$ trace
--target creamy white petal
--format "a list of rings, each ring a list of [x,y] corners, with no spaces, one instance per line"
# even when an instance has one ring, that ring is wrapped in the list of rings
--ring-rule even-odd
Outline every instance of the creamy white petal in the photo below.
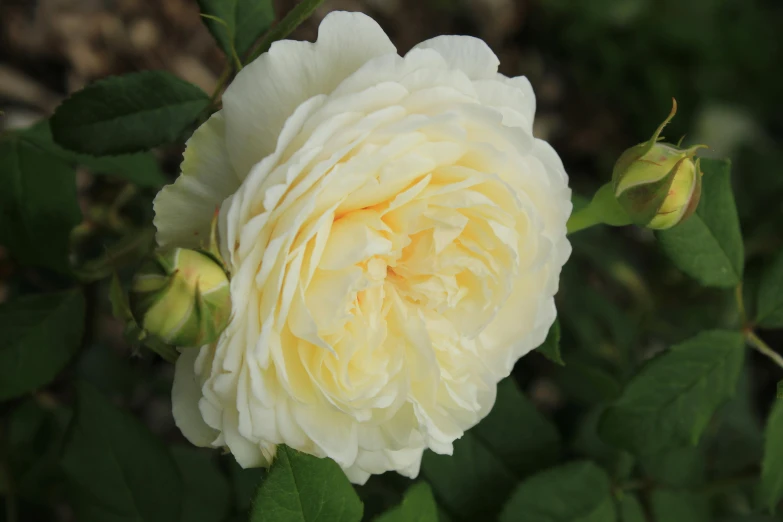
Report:
[[[264,451],[266,444],[255,443],[242,436],[238,430],[238,413],[236,408],[224,410],[224,433],[226,445],[234,456],[237,462],[241,467],[246,468],[268,466],[271,462],[269,458],[269,451]]]
[[[507,106],[519,111],[524,117],[531,121],[534,119],[536,108],[536,100],[533,88],[528,78],[524,76],[513,77],[509,78],[499,73],[494,80],[498,82],[511,87],[517,91],[521,92],[523,96],[514,95],[514,103],[508,102]]]
[[[185,348],[176,361],[174,382],[172,390],[172,410],[175,423],[189,441],[195,445],[205,447],[211,445],[218,436],[219,431],[207,425],[199,409],[199,402],[202,397],[200,378],[194,373],[194,366],[199,350],[194,348]]]
[[[283,40],[274,43],[270,50],[243,68],[223,95],[223,105],[227,123],[227,143],[233,165],[241,175],[274,150],[278,135],[285,122],[299,105],[314,96],[331,92],[342,81],[372,58],[396,52],[396,48],[375,21],[361,13],[332,12],[320,24],[317,42],[313,43]]]
[[[499,64],[498,58],[484,41],[470,36],[456,36],[446,35],[436,37],[416,45],[413,49],[432,49],[438,52],[446,61],[450,67],[463,71],[469,78],[476,80],[493,78],[497,72]]]
[[[344,414],[334,410],[328,405],[323,404],[307,407],[295,405],[295,417],[305,434],[327,455],[345,468],[351,467],[355,461],[358,453],[358,428],[355,422]]]
[[[510,79],[498,75],[497,79],[474,81],[474,87],[482,104],[500,109],[504,116],[504,124],[523,128],[532,134],[532,126],[535,112],[536,100],[529,82],[525,77]]]
[[[208,240],[211,221],[224,199],[236,191],[241,181],[235,173],[228,158],[225,141],[225,122],[222,112],[216,112],[207,122],[197,129],[187,142],[182,165],[182,172],[175,182],[163,188],[156,197],[153,204],[155,213],[154,224],[157,230],[157,241],[160,246],[197,247],[205,245]]]

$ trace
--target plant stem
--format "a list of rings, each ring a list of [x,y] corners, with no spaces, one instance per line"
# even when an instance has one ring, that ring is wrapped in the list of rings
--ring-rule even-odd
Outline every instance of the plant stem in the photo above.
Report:
[[[151,227],[145,227],[127,235],[105,251],[102,255],[86,262],[74,269],[75,274],[80,281],[85,283],[94,282],[109,276],[124,266],[138,261],[154,249],[155,228]]]
[[[589,204],[571,215],[567,224],[567,233],[570,234],[598,224],[606,224],[612,226],[623,226],[631,224],[631,220],[616,198],[614,194],[611,182],[599,188],[594,195]]]
[[[217,111],[220,107],[221,101],[219,101],[227,83],[232,76],[233,69],[230,63],[227,63],[223,71],[217,81],[217,83],[210,97],[209,103],[206,108],[199,117],[196,123],[196,127],[199,127],[209,119],[213,113]]]
[[[313,13],[324,0],[302,0],[278,23],[269,30],[260,41],[258,45],[252,52],[246,63],[248,63],[267,51],[275,41],[285,38],[299,25]]]
[[[231,76],[232,68],[228,63],[223,72],[219,78],[216,86],[211,96],[209,105],[211,114],[212,109],[215,108],[217,101],[221,94],[226,84]]]
[[[763,341],[755,332],[752,325],[748,323],[747,313],[744,305],[743,286],[741,281],[735,288],[735,297],[737,304],[743,331],[747,344],[769,358],[781,368],[783,368],[783,357]]]
[[[753,330],[747,329],[744,332],[747,343],[751,346],[769,358],[780,367],[783,368],[783,357],[766,344]]]
[[[596,215],[593,208],[589,205],[572,214],[568,220],[567,225],[567,234],[572,234],[579,231],[601,223],[601,220]]]
[[[744,303],[743,290],[743,283],[741,282],[735,287],[735,297],[740,317],[741,324],[743,325],[743,328],[747,328],[747,316],[745,307]]]

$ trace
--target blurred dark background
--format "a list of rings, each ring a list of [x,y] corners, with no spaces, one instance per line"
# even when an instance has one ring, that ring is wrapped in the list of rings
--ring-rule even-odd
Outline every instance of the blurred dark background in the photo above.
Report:
[[[669,140],[710,145],[706,154],[733,159],[732,177],[745,240],[748,263],[745,290],[751,309],[757,275],[783,241],[783,1],[774,0],[329,0],[291,37],[313,40],[321,18],[331,9],[366,11],[382,25],[402,54],[421,40],[443,34],[467,34],[483,38],[500,57],[503,74],[529,76],[539,100],[534,133],[552,142],[563,159],[576,195],[587,196],[609,179],[613,163],[623,149],[647,139],[668,113],[674,96],[680,112],[665,133]],[[589,433],[602,404],[615,397],[641,360],[705,328],[733,327],[738,321],[733,292],[702,288],[674,268],[656,248],[653,233],[633,227],[621,229],[593,229],[573,236],[575,252],[564,273],[558,303],[563,331],[564,369],[537,355],[524,358],[516,367],[514,377],[539,407],[555,418],[569,442],[572,454],[594,456],[603,450]],[[47,116],[67,94],[101,77],[146,69],[166,69],[211,93],[224,66],[224,57],[201,22],[196,0],[0,0],[0,111],[0,129],[26,127]],[[122,339],[122,325],[112,318],[104,286],[95,286],[89,346],[59,384],[37,394],[20,426],[31,456],[48,451],[68,417],[68,378],[75,374],[91,381],[172,442],[183,442],[170,417],[171,367]],[[740,395],[715,419],[712,433],[729,430],[732,437],[704,441],[709,469],[743,469],[758,461],[761,420],[773,399],[775,385],[783,376],[779,369],[752,353]],[[84,214],[124,193],[122,182],[84,172],[77,176]],[[17,292],[31,274],[20,274],[0,248],[0,301]],[[221,459],[237,489],[252,487],[259,474],[239,471],[230,459]],[[171,179],[176,175],[182,149],[175,147],[155,152]],[[362,492],[382,505],[397,501],[373,480]],[[130,196],[143,219],[148,219],[153,192],[141,191]],[[778,332],[760,332],[769,344],[780,351],[783,339]],[[295,1],[275,0],[279,16],[288,11]],[[60,414],[43,417],[40,408]],[[68,520],[67,509],[56,518]],[[42,521],[51,515],[42,508]]]

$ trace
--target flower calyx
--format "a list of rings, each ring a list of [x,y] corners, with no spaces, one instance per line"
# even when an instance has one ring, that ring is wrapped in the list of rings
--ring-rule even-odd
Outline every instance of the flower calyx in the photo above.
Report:
[[[700,161],[695,156],[697,150],[707,146],[697,145],[684,149],[679,146],[662,142],[661,132],[676,114],[677,106],[675,99],[669,115],[649,140],[626,150],[617,161],[613,169],[612,184],[614,195],[633,223],[648,228],[661,230],[670,228],[683,221],[695,212],[701,193],[701,176]]]

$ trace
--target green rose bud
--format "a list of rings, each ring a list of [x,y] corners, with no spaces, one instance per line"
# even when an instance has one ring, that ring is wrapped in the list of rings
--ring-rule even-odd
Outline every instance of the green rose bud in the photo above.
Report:
[[[198,251],[179,248],[153,254],[140,268],[133,280],[130,291],[130,307],[134,317],[144,331],[169,344],[180,346],[199,346],[216,341],[227,325],[231,314],[231,305],[228,276],[219,262],[210,255]]]
[[[660,135],[663,129],[675,115],[677,106],[673,99],[673,107],[669,116],[658,128],[650,140],[635,146],[625,151],[616,162],[613,172],[612,184],[615,197],[635,224],[654,229],[668,229],[683,221],[694,212],[699,202],[701,191],[701,173],[699,160],[694,158],[696,151],[706,146],[699,145],[683,150],[679,146],[660,142]]]

